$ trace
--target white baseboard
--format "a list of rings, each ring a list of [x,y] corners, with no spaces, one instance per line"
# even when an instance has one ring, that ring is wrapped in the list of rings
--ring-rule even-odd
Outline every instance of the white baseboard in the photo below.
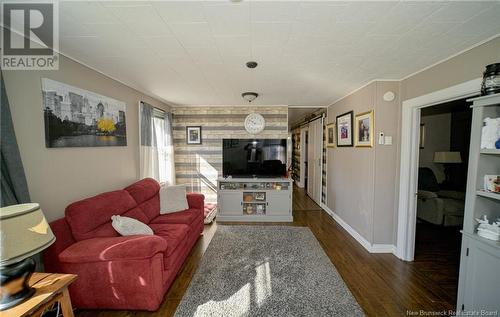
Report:
[[[385,244],[372,244],[367,240],[353,228],[341,218],[322,202],[321,206],[338,224],[342,227],[359,243],[370,253],[390,253],[395,254],[396,250],[395,245]]]
[[[394,245],[386,244],[372,244],[370,253],[390,253],[395,254],[396,250],[396,248]]]

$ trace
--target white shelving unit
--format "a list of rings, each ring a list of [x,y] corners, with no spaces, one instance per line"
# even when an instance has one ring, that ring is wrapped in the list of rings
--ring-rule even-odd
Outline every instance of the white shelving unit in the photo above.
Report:
[[[220,178],[218,181],[218,221],[257,222],[289,222],[293,221],[292,212],[292,190],[293,192],[292,180],[287,178]]]
[[[500,149],[483,149],[479,151],[481,152],[479,153],[483,154],[496,155],[500,155]]]
[[[500,242],[486,239],[477,235],[477,223],[475,219],[487,214],[490,222],[500,218],[500,194],[484,191],[484,175],[500,175],[500,149],[480,149],[483,119],[487,117],[493,118],[500,117],[500,94],[471,98],[473,111],[466,197],[464,219],[464,226],[462,232],[462,241],[457,310],[467,312],[480,311],[500,311]]]

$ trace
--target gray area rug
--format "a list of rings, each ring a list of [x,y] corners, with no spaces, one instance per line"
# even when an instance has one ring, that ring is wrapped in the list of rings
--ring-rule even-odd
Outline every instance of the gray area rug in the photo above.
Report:
[[[308,228],[283,226],[230,226],[218,225],[217,231],[204,255],[196,273],[174,316],[180,317],[205,316],[364,316],[363,312],[315,237]]]

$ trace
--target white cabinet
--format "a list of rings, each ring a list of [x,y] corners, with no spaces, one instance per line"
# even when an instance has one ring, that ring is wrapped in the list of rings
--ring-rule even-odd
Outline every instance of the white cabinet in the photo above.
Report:
[[[293,221],[292,210],[292,193],[293,189],[292,180],[287,178],[278,178],[274,179],[266,178],[249,178],[245,179],[229,178],[222,178],[218,180],[218,221],[278,222],[289,222]]]
[[[490,311],[500,311],[500,252],[498,247],[500,244],[492,241],[482,241],[477,237],[464,235],[463,240],[464,251],[465,255],[463,259],[464,278],[460,287],[463,293],[461,296],[463,306],[458,308],[464,311],[479,311],[483,310]]]
[[[242,192],[237,192],[226,191],[218,193],[218,200],[219,210],[222,205],[224,208],[224,214],[231,215],[241,215],[243,203],[242,202]]]
[[[289,202],[291,199],[291,194],[288,190],[284,191],[279,191],[269,192],[267,195],[267,210],[268,214],[273,215],[283,215],[285,216],[290,214]]]

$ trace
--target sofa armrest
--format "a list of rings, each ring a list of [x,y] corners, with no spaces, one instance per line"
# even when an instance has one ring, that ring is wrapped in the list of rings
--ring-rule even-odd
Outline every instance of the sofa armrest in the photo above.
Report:
[[[463,192],[455,191],[444,190],[437,192],[437,194],[439,197],[452,199],[458,200],[465,201],[465,193]]]
[[[199,193],[187,193],[187,199],[189,207],[190,208],[199,209],[203,214],[204,208],[204,195]]]
[[[438,195],[434,192],[422,190],[418,190],[418,195],[417,193],[418,199],[426,200],[429,199],[438,198]]]
[[[158,236],[151,236],[138,235],[134,236],[127,236],[103,238],[95,238],[83,240],[75,243],[59,254],[59,261],[66,263],[71,263],[94,262],[118,260],[125,260],[144,259],[153,257],[155,254],[163,252],[167,250],[167,244],[166,240]]]

